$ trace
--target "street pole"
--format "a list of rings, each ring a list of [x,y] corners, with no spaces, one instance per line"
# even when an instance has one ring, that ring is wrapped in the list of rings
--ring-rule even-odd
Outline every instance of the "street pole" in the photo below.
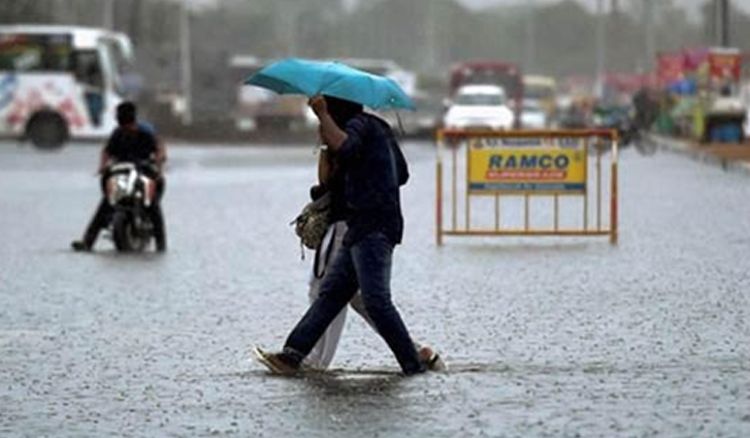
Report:
[[[425,26],[426,31],[425,36],[426,39],[425,44],[427,48],[425,52],[426,59],[423,60],[422,69],[425,71],[435,71],[437,64],[436,60],[437,56],[437,49],[436,40],[437,36],[436,27],[436,18],[434,2],[430,2],[427,4],[428,12],[425,17],[426,21]]]
[[[654,11],[654,5],[653,0],[643,0],[643,8],[642,12],[643,16],[643,20],[645,27],[645,61],[643,65],[644,71],[650,71],[652,63],[654,62],[655,56],[655,42],[654,21],[653,17]]]
[[[298,52],[297,37],[296,33],[298,29],[301,5],[296,2],[284,2],[276,1],[273,6],[273,23],[275,28],[274,33],[280,42],[280,49],[284,51],[284,56],[299,56]]]
[[[606,42],[604,22],[605,18],[603,8],[603,0],[597,0],[596,7],[596,79],[596,88],[595,93],[598,98],[602,97],[604,89],[604,78]]]
[[[190,12],[189,7],[185,2],[181,3],[180,20],[180,54],[181,68],[182,90],[184,106],[182,116],[183,125],[192,125],[192,83],[191,59],[190,46]]]
[[[535,63],[536,53],[536,42],[535,9],[536,9],[535,0],[527,0],[526,23],[526,37],[525,39],[526,43],[524,49],[524,72],[529,73],[533,73],[536,67]]]
[[[102,0],[102,27],[109,30],[114,30],[114,0]]]
[[[299,20],[300,14],[299,10],[301,6],[296,2],[290,2],[289,4],[285,3],[282,12],[282,16],[283,24],[282,28],[286,30],[285,38],[287,42],[287,52],[288,56],[298,56],[297,33],[299,29]]]
[[[720,31],[720,45],[723,47],[730,47],[730,27],[729,16],[730,4],[729,0],[719,0],[720,8],[720,20],[721,24]]]

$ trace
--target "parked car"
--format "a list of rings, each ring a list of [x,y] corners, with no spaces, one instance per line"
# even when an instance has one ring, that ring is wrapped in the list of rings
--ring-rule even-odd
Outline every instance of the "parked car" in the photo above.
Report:
[[[495,85],[465,85],[458,89],[443,119],[444,127],[448,129],[511,129],[514,124],[514,114],[507,104],[507,100],[503,88]]]
[[[589,127],[589,117],[586,110],[580,103],[575,101],[571,98],[566,96],[558,100],[557,111],[555,121],[558,127],[565,129],[583,129]]]
[[[535,100],[528,100],[523,103],[521,115],[521,127],[524,129],[544,129],[548,127],[548,118],[545,110],[539,101]]]
[[[547,76],[531,75],[523,75],[523,82],[524,86],[523,91],[523,104],[522,111],[524,111],[526,103],[531,102],[538,105],[545,114],[547,121],[553,118],[556,109],[557,93],[557,87],[555,79]]]
[[[390,110],[382,111],[377,113],[393,127],[398,132],[408,137],[414,137],[423,138],[432,137],[441,123],[444,110],[441,100],[427,95],[421,94],[412,98],[416,107],[415,111],[397,111]]]
[[[272,61],[251,56],[236,55],[230,61],[229,65],[231,74],[237,85],[235,97],[235,107],[232,113],[236,129],[241,132],[252,131],[265,128],[298,131],[313,130],[317,125],[317,119],[308,106],[306,97],[297,95],[279,95],[269,90],[254,86],[244,84],[244,79]]]

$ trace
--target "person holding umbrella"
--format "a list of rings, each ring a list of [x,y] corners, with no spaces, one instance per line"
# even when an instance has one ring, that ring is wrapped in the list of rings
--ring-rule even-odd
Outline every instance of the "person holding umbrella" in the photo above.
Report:
[[[322,148],[318,156],[318,185],[311,187],[310,194],[313,200],[319,199],[327,193],[330,197],[330,222],[321,243],[316,249],[309,286],[309,297],[311,305],[319,296],[321,285],[329,264],[342,247],[343,239],[347,231],[346,218],[345,184],[343,172],[339,171],[335,155],[328,152],[327,148]],[[345,306],[333,320],[303,362],[303,366],[317,370],[324,370],[328,368],[334,357],[344,327],[347,311]],[[447,368],[440,355],[429,346],[414,342],[421,361],[426,363],[428,369],[434,371],[443,371]],[[349,302],[351,308],[363,318],[367,324],[377,332],[377,328],[367,313],[361,292],[357,291]],[[352,115],[347,113],[348,105],[338,105],[333,101],[328,107],[334,121],[339,120],[338,124],[345,124]],[[394,141],[390,146],[398,148]],[[394,152],[400,155],[400,150]],[[341,109],[342,113],[336,112]]]
[[[390,282],[393,248],[402,241],[403,221],[400,205],[399,187],[408,179],[408,168],[389,125],[377,117],[363,112],[363,105],[376,109],[414,109],[413,102],[393,80],[356,69],[341,63],[290,58],[270,64],[246,79],[245,84],[263,87],[281,94],[303,94],[311,98],[309,103],[319,120],[321,139],[343,177],[343,199],[345,221],[348,228],[343,238],[342,247],[335,253],[320,284],[318,297],[289,335],[281,352],[268,353],[256,347],[258,358],[275,373],[294,374],[333,320],[360,289],[366,312],[376,329],[392,350],[403,372],[408,375],[424,372],[427,364],[434,356],[421,358],[398,311],[391,301]]]
[[[320,135],[328,153],[333,155],[345,181],[344,194],[347,228],[342,247],[334,256],[320,285],[319,295],[289,335],[281,352],[273,353],[259,352],[262,362],[277,374],[290,374],[295,373],[328,326],[359,290],[366,310],[375,327],[393,352],[404,374],[409,375],[421,373],[426,370],[425,360],[421,360],[407,329],[391,300],[390,281],[393,248],[402,241],[403,221],[400,205],[399,186],[405,183],[408,176],[407,163],[395,144],[395,138],[389,126],[377,117],[363,112],[361,104],[329,96],[314,96],[309,103],[320,122]]]

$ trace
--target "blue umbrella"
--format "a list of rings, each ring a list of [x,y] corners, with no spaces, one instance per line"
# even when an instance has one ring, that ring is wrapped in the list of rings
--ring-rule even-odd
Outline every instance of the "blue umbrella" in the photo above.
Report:
[[[359,70],[338,62],[319,61],[289,58],[268,65],[246,79],[243,83],[268,89],[281,94],[302,94],[310,97],[323,94],[359,103],[374,109],[394,109],[398,108],[415,109],[414,104],[396,82],[391,79]]]

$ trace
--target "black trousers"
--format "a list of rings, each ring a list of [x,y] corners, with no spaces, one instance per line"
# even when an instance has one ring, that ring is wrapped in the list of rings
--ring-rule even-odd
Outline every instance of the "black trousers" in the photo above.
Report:
[[[151,220],[154,227],[154,236],[158,250],[162,250],[166,249],[166,236],[164,220],[160,202],[165,189],[165,181],[163,177],[159,177],[155,179],[156,183],[156,199],[147,210],[148,215]],[[93,247],[100,231],[109,224],[113,213],[113,207],[109,204],[105,194],[102,198],[97,209],[84,234],[84,243],[89,247]],[[102,178],[102,190],[104,193],[104,183],[106,176]]]

